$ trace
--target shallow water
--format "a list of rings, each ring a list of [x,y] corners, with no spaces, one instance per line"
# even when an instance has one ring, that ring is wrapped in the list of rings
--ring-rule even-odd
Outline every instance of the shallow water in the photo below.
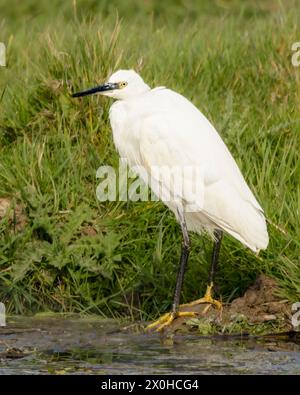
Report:
[[[8,325],[4,328],[0,328],[0,374],[187,374],[300,374],[300,345],[295,341],[272,338],[266,339],[242,339],[238,336],[234,338],[206,338],[195,335],[176,335],[172,341],[164,342],[158,334],[145,334],[123,329],[118,321],[76,317],[66,318],[59,316],[47,317],[20,317],[8,319]]]

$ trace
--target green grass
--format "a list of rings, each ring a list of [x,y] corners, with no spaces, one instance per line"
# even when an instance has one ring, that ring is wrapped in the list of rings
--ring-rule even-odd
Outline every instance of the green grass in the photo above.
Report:
[[[216,126],[238,162],[247,181],[263,206],[267,216],[272,222],[285,229],[286,235],[269,225],[270,241],[269,248],[257,257],[232,238],[225,237],[221,254],[221,262],[216,281],[218,295],[226,301],[240,294],[262,272],[278,279],[282,296],[293,301],[300,300],[300,195],[299,190],[300,169],[299,160],[300,138],[300,68],[292,67],[292,42],[300,41],[299,20],[300,4],[296,1],[137,1],[23,1],[10,0],[0,2],[0,40],[7,45],[7,68],[0,67],[0,197],[11,198],[15,205],[22,204],[27,225],[17,230],[9,214],[0,221],[0,299],[11,313],[27,313],[40,311],[87,312],[110,316],[130,315],[135,318],[149,318],[167,310],[171,305],[180,250],[180,232],[173,216],[161,203],[123,202],[99,203],[94,195],[97,186],[96,169],[103,164],[118,166],[118,157],[113,145],[108,118],[110,99],[98,97],[74,100],[69,97],[70,91],[92,86],[104,80],[113,71],[119,68],[135,68],[151,86],[165,85],[181,93],[193,101]],[[199,296],[205,291],[212,241],[193,234],[191,255],[183,292],[184,302]]]

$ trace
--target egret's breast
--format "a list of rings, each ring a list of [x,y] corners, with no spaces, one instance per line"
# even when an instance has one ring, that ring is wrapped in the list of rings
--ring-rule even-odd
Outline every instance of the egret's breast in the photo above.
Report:
[[[119,153],[121,158],[126,159],[130,166],[139,165],[140,163],[140,148],[139,144],[140,124],[140,120],[136,113],[135,116],[131,110],[124,102],[118,101],[113,104],[110,110],[109,115],[111,125],[113,134],[113,138],[116,148]]]

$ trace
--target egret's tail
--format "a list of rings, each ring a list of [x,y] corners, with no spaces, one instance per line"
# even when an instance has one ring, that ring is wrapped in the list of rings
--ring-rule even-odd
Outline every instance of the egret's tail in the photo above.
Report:
[[[253,251],[258,253],[259,251],[267,248],[269,240],[265,218],[262,212],[258,212],[257,209],[253,208],[253,215],[243,218],[240,223],[239,229],[234,229],[229,225],[225,224],[219,225],[222,229],[234,237],[238,240],[243,244],[248,247]]]
[[[239,194],[235,193],[229,188],[223,188],[222,193],[222,197],[214,199],[215,191],[212,189],[208,191],[209,196],[205,196],[204,203],[204,211],[205,215],[220,228],[228,233],[255,252],[267,248],[269,240],[265,216],[262,210],[255,206],[250,201],[243,199]]]

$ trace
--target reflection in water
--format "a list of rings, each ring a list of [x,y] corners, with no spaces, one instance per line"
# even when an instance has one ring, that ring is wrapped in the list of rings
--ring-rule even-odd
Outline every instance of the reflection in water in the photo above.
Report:
[[[159,335],[153,334],[133,333],[128,331],[122,331],[117,321],[94,319],[90,317],[86,319],[72,317],[67,319],[59,316],[41,318],[20,318],[10,319],[6,328],[0,330],[0,373],[67,374],[136,374],[140,373],[149,374],[181,374],[187,373],[202,374],[229,374],[233,373],[264,374],[300,374],[300,346],[296,337],[288,339],[285,335],[278,338],[273,336],[262,339],[256,339],[249,337],[243,338],[239,336],[226,339],[222,337],[200,337],[196,335],[176,335],[173,339],[163,342]]]

